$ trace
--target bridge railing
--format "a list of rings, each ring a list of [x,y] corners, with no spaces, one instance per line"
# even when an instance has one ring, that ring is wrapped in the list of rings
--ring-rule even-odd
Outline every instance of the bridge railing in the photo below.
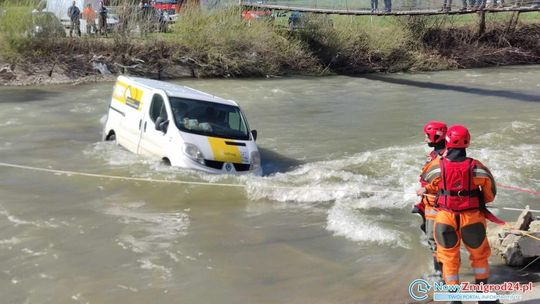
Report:
[[[245,4],[257,4],[307,8],[320,9],[349,10],[362,10],[371,11],[372,7],[372,0],[294,0],[289,1],[285,0],[248,0],[241,2]],[[451,10],[456,11],[462,9],[464,6],[469,9],[475,9],[480,7],[484,7],[492,9],[509,10],[514,10],[520,8],[540,8],[540,0],[447,0],[451,5]],[[406,11],[429,10],[437,10],[442,9],[444,0],[386,0],[387,2],[391,2],[392,11]],[[384,11],[385,7],[385,0],[374,0],[378,4],[377,6],[379,11]]]

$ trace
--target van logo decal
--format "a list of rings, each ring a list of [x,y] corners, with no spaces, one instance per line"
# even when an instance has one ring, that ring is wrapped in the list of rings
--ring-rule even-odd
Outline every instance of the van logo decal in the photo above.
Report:
[[[229,172],[232,170],[232,165],[230,163],[226,163],[225,166],[226,171]]]
[[[129,85],[122,82],[118,81],[115,86],[113,94],[113,99],[128,106],[140,111],[141,109],[141,103],[144,92],[143,90]]]
[[[140,105],[140,102],[130,97],[127,97],[126,100],[126,105],[127,105],[133,108],[138,110]]]

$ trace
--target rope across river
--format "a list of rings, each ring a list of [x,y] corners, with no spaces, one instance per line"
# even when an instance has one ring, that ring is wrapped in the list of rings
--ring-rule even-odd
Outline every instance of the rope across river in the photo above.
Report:
[[[201,186],[229,187],[234,188],[246,188],[250,186],[244,184],[224,183],[170,180],[122,176],[101,174],[62,170],[38,167],[0,162],[0,167],[5,167],[12,168],[63,175],[72,176],[78,176],[94,178],[101,178],[118,180],[170,184],[194,185]],[[382,194],[391,193],[409,195],[416,195],[416,193],[412,193],[400,191],[384,190],[359,190],[360,193],[384,193]],[[512,186],[497,184],[500,188],[528,193],[532,195],[540,195],[539,191],[524,189]],[[282,186],[266,186],[262,185],[263,188],[298,190],[313,190],[306,187]],[[525,231],[519,231],[514,229],[508,224],[503,225],[512,231],[534,239],[540,242],[540,238]],[[514,211],[521,211],[524,209],[501,207],[494,207],[500,209]],[[334,191],[342,191],[345,189],[327,188],[322,188],[323,190]],[[532,212],[540,212],[540,210],[528,210]],[[432,196],[427,194],[423,194],[427,196]]]
[[[157,179],[137,177],[112,175],[63,170],[39,167],[0,162],[0,167],[6,167],[41,172],[71,176],[78,176],[96,178],[112,179],[116,180],[133,181],[154,183],[191,185],[204,186],[226,187],[237,188],[247,188],[250,186],[245,184],[226,183],[191,181],[175,180]],[[497,182],[497,186],[506,189],[527,193],[533,195],[540,196],[540,191],[519,188],[519,187],[504,185]],[[416,193],[390,190],[359,190],[360,193],[375,193],[389,194],[391,193],[407,195],[416,195]],[[309,187],[291,186],[260,185],[257,187],[277,189],[300,190],[313,190]],[[333,191],[343,191],[346,189],[320,187],[322,190]],[[510,210],[514,210],[517,208],[503,208]],[[532,210],[535,211],[540,212],[540,210]]]

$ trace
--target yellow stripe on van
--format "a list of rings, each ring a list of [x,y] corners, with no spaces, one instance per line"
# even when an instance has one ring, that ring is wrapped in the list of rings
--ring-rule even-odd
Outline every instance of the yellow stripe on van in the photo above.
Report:
[[[117,80],[114,90],[113,95],[113,100],[127,105],[138,110],[142,109],[141,104],[142,106],[142,99],[144,92],[143,90],[127,84]]]
[[[207,137],[214,156],[214,160],[219,161],[231,163],[242,163],[241,155],[238,146],[227,145],[225,142],[225,139],[212,137]]]

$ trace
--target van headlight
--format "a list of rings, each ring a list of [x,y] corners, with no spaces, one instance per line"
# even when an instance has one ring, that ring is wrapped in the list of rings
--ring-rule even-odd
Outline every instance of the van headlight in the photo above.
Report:
[[[199,148],[195,145],[189,143],[185,143],[184,146],[184,152],[188,157],[197,162],[203,165],[204,165],[204,158],[202,153]]]
[[[260,168],[261,166],[261,161],[260,154],[258,151],[254,151],[252,152],[251,153],[251,165],[250,169],[252,170],[256,170]]]

